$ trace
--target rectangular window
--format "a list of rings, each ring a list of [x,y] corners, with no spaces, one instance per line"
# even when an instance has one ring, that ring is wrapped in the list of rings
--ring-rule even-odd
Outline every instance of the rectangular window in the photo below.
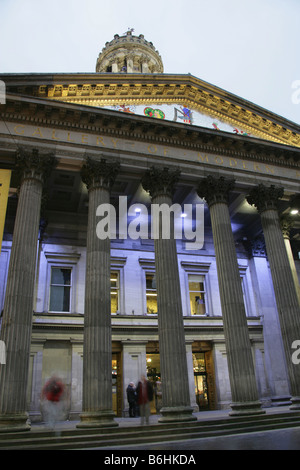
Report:
[[[206,315],[205,300],[205,275],[188,275],[189,287],[189,295],[190,303],[191,315]]]
[[[119,276],[118,272],[111,272],[110,278],[111,286],[111,313],[116,313],[119,309]]]
[[[153,273],[146,273],[146,296],[147,314],[157,314],[157,300],[156,285],[156,281],[155,274]]]
[[[51,267],[51,272],[50,295],[49,309],[50,311],[59,312],[70,312],[71,286],[71,276],[72,268]]]

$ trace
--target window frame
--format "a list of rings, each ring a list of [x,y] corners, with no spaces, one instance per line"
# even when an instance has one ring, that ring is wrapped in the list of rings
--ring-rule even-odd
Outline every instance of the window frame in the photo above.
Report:
[[[81,255],[80,253],[71,253],[45,252],[45,255],[47,263],[46,284],[47,287],[44,300],[44,311],[52,315],[68,315],[76,313],[76,304],[77,282],[77,265]],[[50,310],[50,300],[51,278],[52,268],[71,269],[71,276],[70,299],[70,305],[69,311],[64,311]]]
[[[125,277],[124,269],[127,259],[127,257],[125,257],[111,256],[110,274],[115,271],[118,275],[118,308],[116,312],[111,312],[111,315],[124,315],[125,313],[125,287],[124,289]]]
[[[185,301],[183,305],[185,309],[183,316],[191,318],[204,318],[209,316],[213,316],[213,305],[211,295],[210,280],[209,271],[211,266],[211,262],[197,262],[181,261],[181,266],[184,271],[185,287],[186,293],[185,297]],[[191,311],[190,302],[189,277],[191,275],[197,275],[205,277],[203,281],[204,286],[205,300],[205,314],[193,315]]]
[[[68,266],[51,266],[50,278],[49,291],[49,301],[48,310],[50,313],[57,312],[63,314],[71,313],[71,301],[72,297],[73,277],[73,271],[72,267]],[[69,287],[69,309],[67,310],[51,310],[50,308],[51,300],[52,292],[51,294],[52,288],[53,287]],[[54,269],[62,269],[70,271],[70,284],[56,284],[52,283],[52,274]]]
[[[142,283],[142,313],[144,316],[157,317],[158,313],[147,313],[147,295],[146,276],[147,274],[151,274],[155,275],[156,274],[155,265],[155,259],[151,258],[139,258],[139,263],[141,267],[142,271],[142,277],[141,275]]]
[[[206,283],[205,276],[204,274],[196,273],[188,273],[187,278],[188,276],[188,287],[189,303],[190,306],[191,301],[190,297],[191,293],[196,293],[203,294],[204,298],[204,305],[205,309],[204,313],[200,314],[193,314],[191,310],[191,305],[190,308],[190,315],[194,317],[197,316],[206,316],[208,315],[207,311],[206,292]],[[200,275],[203,279],[203,281],[193,281],[198,283],[198,282],[203,284],[203,292],[201,289],[196,291],[190,289],[190,282],[192,282],[190,279],[191,276],[196,276],[200,277]]]
[[[156,306],[157,304],[157,288],[153,289],[151,289],[147,288],[147,275],[153,275],[154,279],[156,274],[155,270],[150,270],[148,269],[144,271],[145,281],[146,307],[146,315],[151,315],[149,316],[157,315],[158,313],[158,305],[157,307],[157,311],[154,313],[149,313],[147,304],[148,304],[147,300],[147,296],[151,296],[152,293],[152,295],[156,297]],[[154,295],[154,291],[155,291],[155,295]]]
[[[117,308],[115,312],[112,311],[112,308],[111,310],[111,314],[120,314],[120,270],[116,269],[115,270],[112,266],[111,268],[110,273],[110,280],[112,283],[112,274],[114,274],[114,272],[117,276],[117,285],[114,289],[111,284],[110,287],[110,294],[112,297],[112,291],[115,290],[116,290],[117,296]]]

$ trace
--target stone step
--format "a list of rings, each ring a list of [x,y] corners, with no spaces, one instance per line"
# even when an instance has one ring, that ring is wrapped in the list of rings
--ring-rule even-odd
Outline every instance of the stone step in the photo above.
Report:
[[[53,431],[45,430],[0,434],[0,450],[12,449],[41,450],[99,448],[117,447],[150,443],[201,438],[206,437],[213,437],[250,432],[256,432],[300,426],[300,413],[289,412],[276,414],[242,417],[230,417],[218,419],[208,419],[204,421],[162,424],[143,426],[127,426],[115,428],[91,429],[78,429],[61,430],[59,437]]]

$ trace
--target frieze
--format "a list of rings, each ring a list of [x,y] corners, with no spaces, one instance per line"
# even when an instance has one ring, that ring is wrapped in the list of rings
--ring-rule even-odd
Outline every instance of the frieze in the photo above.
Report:
[[[246,153],[231,152],[207,145],[202,147],[195,144],[195,149],[177,147],[170,144],[164,144],[163,140],[157,136],[158,143],[153,137],[153,143],[150,135],[145,142],[145,137],[141,134],[137,140],[132,140],[128,138],[126,133],[120,137],[116,137],[112,131],[110,135],[101,134],[85,131],[85,132],[47,127],[41,125],[37,126],[29,124],[22,124],[14,122],[0,122],[0,134],[9,136],[14,144],[18,142],[18,138],[23,142],[23,138],[39,141],[42,143],[65,144],[72,146],[76,146],[79,152],[85,153],[86,149],[100,149],[103,151],[109,151],[129,153],[146,156],[157,157],[165,159],[175,159],[179,162],[193,164],[199,164],[202,168],[207,167],[224,168],[234,171],[243,171],[260,175],[291,178],[296,180],[300,180],[300,169],[298,165],[282,160],[269,159],[272,161],[264,160],[261,155],[253,155],[253,159]],[[134,132],[130,135],[134,137]],[[197,150],[203,148],[205,150]]]

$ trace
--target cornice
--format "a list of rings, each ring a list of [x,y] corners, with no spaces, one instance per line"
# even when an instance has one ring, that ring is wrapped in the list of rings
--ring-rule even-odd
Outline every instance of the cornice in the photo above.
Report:
[[[288,120],[237,96],[190,75],[148,74],[118,74],[96,73],[94,74],[63,74],[45,75],[41,74],[25,75],[20,74],[4,75],[2,77],[6,84],[8,92],[27,94],[50,100],[60,101],[92,107],[111,106],[118,104],[136,105],[143,104],[170,104],[175,102],[192,108],[201,112],[208,113],[235,126],[239,125],[250,132],[254,132],[260,137],[264,139],[293,146],[300,147],[300,126]]]
[[[0,116],[3,122],[14,122],[61,129],[109,136],[115,138],[140,141],[209,153],[236,158],[251,159],[267,163],[295,167],[299,167],[300,157],[300,150],[296,147],[240,135],[231,134],[227,132],[174,122],[166,121],[89,106],[84,106],[72,103],[67,103],[34,97],[7,94],[5,105],[1,105]]]

